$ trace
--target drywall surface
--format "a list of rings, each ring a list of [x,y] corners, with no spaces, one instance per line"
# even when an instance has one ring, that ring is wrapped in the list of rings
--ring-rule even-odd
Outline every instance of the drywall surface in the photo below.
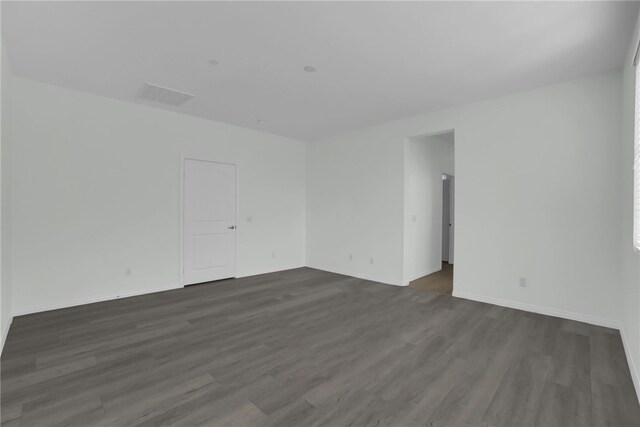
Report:
[[[634,249],[632,240],[633,226],[633,153],[634,135],[635,69],[632,65],[640,32],[640,24],[638,24],[634,33],[636,35],[632,40],[626,60],[623,66],[623,123],[621,169],[622,180],[620,186],[622,192],[621,205],[621,218],[619,222],[621,226],[621,253],[620,258],[622,265],[622,280],[620,320],[621,324],[621,331],[624,341],[632,376],[634,380],[637,394],[640,398],[640,252]]]
[[[409,138],[405,141],[405,212],[404,249],[404,283],[407,284],[413,280],[440,270],[442,265],[443,189],[442,174],[454,175],[454,145],[436,136]]]
[[[12,140],[11,121],[12,76],[4,45],[0,40],[1,49],[0,80],[1,115],[0,178],[1,197],[0,202],[0,335],[0,351],[2,350],[12,319],[12,295],[10,258],[11,224],[10,204],[11,188],[10,164]]]
[[[396,141],[397,145],[377,133],[375,128],[357,132],[354,137],[340,136],[308,144],[307,171],[307,266],[382,282],[401,285],[402,280],[403,258],[402,249],[402,221],[404,209],[404,184],[402,168],[404,160],[403,137]]]
[[[461,296],[609,325],[616,324],[620,278],[619,257],[620,235],[615,218],[620,218],[621,116],[621,74],[613,72],[452,109],[405,119],[310,143],[308,151],[308,189],[307,244],[308,265],[349,274],[361,275],[392,284],[403,283],[404,179],[404,142],[406,137],[455,130],[456,214],[454,292]],[[519,287],[520,277],[527,279],[527,287]],[[369,256],[376,257],[373,265],[366,260]]]
[[[179,211],[180,155],[184,154],[238,164],[238,199],[237,274],[242,276],[299,267],[305,265],[305,143],[294,140],[140,105],[119,101],[14,77],[13,227],[14,233],[13,270],[14,310],[16,314],[177,287],[179,283]],[[131,269],[131,276],[124,275],[127,268]]]

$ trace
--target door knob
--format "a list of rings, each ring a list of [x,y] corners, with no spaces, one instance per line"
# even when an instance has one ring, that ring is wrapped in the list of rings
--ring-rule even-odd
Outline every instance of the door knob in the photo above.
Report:
[[[236,227],[235,225],[234,225],[230,226],[227,228],[232,230],[237,228]]]

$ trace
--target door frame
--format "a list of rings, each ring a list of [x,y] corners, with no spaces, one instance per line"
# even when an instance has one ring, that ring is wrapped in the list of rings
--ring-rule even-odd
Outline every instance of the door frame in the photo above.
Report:
[[[450,183],[449,184],[449,196],[450,200],[449,214],[449,218],[451,226],[449,228],[449,246],[448,263],[455,265],[455,237],[456,233],[455,228],[456,228],[455,201],[455,175],[446,174],[449,176]]]
[[[447,251],[446,255],[442,252],[442,261],[445,261],[444,256],[446,256],[446,261],[450,264],[452,252],[451,249],[452,245],[451,232],[452,226],[450,226],[451,222],[452,212],[452,192],[451,187],[452,179],[455,176],[446,172],[442,174],[448,178],[443,179],[443,186],[442,209],[444,213],[444,182],[448,180],[448,196],[449,204],[448,208],[449,217],[447,222],[446,220],[446,233],[448,240],[446,245],[447,247]],[[442,225],[443,232],[445,228],[445,224],[443,220],[443,227]],[[440,234],[444,236],[444,232]]]
[[[406,157],[403,160],[403,202],[402,206],[403,218],[402,223],[403,231],[402,265],[400,285],[405,286],[409,285],[411,281],[417,279],[412,277],[406,272],[408,260],[408,252],[404,244],[408,221],[406,204],[407,196],[406,192],[407,186],[407,166]],[[459,156],[456,143],[458,132],[455,127],[438,130],[418,133],[408,135],[403,138],[403,153],[405,157],[406,155],[409,140],[419,137],[425,137],[438,136],[443,134],[454,133],[454,165],[458,165]],[[455,243],[456,239],[455,224],[454,222],[453,255],[454,260],[453,269],[453,276],[454,296],[456,285],[456,274],[455,253],[456,247]],[[458,167],[455,167],[453,175],[447,174],[454,178],[458,175]],[[455,200],[457,196],[454,188],[454,193],[452,199],[454,203],[454,210],[456,205]]]
[[[231,165],[235,166],[235,209],[236,237],[234,250],[235,254],[234,259],[234,268],[235,272],[234,279],[238,273],[237,267],[238,263],[238,233],[239,191],[238,179],[239,173],[239,164],[234,161],[222,161],[201,155],[189,155],[180,153],[179,178],[179,238],[180,242],[179,255],[179,269],[178,273],[179,279],[179,287],[185,287],[184,272],[184,224],[185,168],[185,160],[191,160],[202,161],[221,164]]]

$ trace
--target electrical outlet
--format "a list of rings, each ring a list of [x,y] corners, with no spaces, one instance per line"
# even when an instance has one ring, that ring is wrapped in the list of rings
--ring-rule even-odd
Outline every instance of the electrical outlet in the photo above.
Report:
[[[523,277],[520,277],[519,280],[519,286],[524,288],[527,287],[527,279]]]
[[[125,267],[124,275],[127,276],[132,276],[132,269],[128,267],[126,269]]]

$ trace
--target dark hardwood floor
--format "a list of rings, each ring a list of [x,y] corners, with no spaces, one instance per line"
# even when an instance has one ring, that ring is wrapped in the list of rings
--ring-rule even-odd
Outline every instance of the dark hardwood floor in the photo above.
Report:
[[[1,361],[1,426],[196,425],[340,426],[345,425],[446,426],[638,426],[640,412],[618,331],[402,287],[391,286],[304,268],[14,318]]]
[[[453,264],[443,261],[441,270],[410,282],[409,286],[415,289],[424,290],[448,295],[452,295],[453,289]]]

